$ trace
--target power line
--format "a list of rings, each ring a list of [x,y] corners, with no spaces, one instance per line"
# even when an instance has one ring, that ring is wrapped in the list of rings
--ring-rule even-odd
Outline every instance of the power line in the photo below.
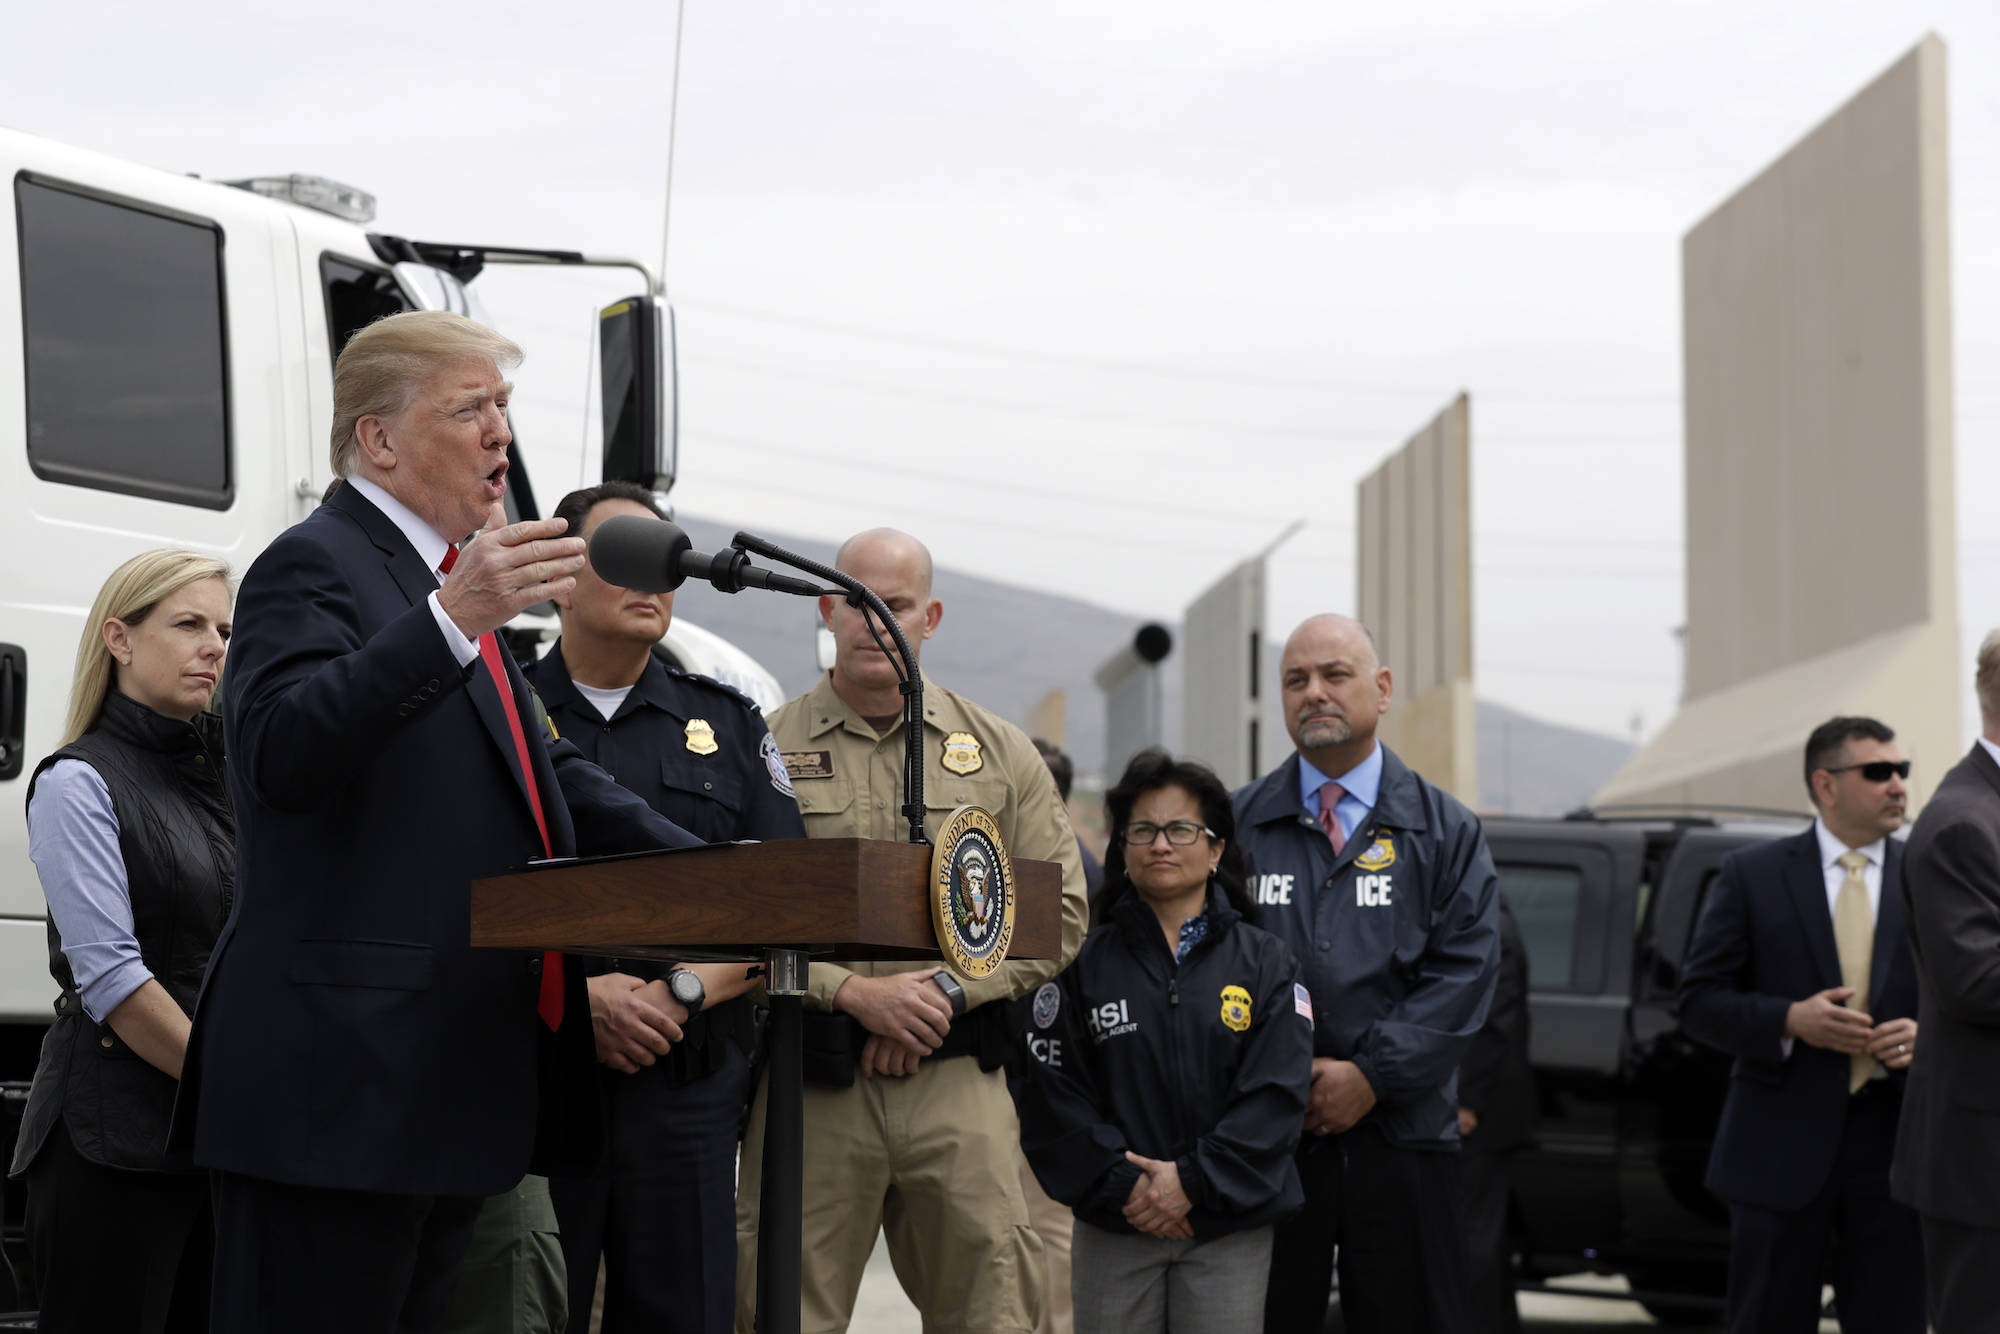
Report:
[[[1174,417],[1040,403],[902,385],[885,381],[797,369],[697,352],[690,359],[697,365],[872,394],[1047,417],[1220,433],[1285,438],[1379,450],[1391,449],[1411,434],[1407,426],[1378,432],[1337,434],[1312,428],[1276,426],[1210,419]],[[1678,444],[1678,433],[1664,432],[1634,435],[1560,435],[1514,440],[1507,448],[1557,448],[1614,444]],[[1478,437],[1483,444],[1494,437],[1483,430]]]
[[[1106,543],[1209,552],[1244,559],[1253,553],[1249,546],[1192,540],[1184,536],[1149,538],[1106,534],[1095,521],[1081,529],[1034,523],[1013,513],[1003,519],[987,520],[972,512],[953,512],[950,523],[1002,528],[1013,533],[1048,536],[1102,547]],[[976,479],[932,469],[897,466],[894,476],[963,488],[982,497],[998,492],[1015,496],[1086,505],[1102,512],[1106,497],[1092,489],[1058,490],[993,479]],[[1678,577],[1678,569],[1647,570],[1516,568],[1484,561],[1475,563],[1475,577],[1594,578],[1630,576],[1640,578]],[[1270,512],[1234,513],[1209,505],[1195,505],[1147,499],[1134,501],[1134,507],[1147,513],[1191,517],[1214,523],[1269,525]],[[689,434],[705,442],[802,459],[825,462],[828,452],[730,433],[690,428]],[[825,491],[803,491],[771,486],[767,478],[716,479],[786,498],[824,502],[831,498]],[[1540,534],[1493,534],[1475,538],[1475,549],[1481,546],[1542,546],[1555,540]],[[1316,555],[1307,550],[1279,557],[1280,562],[1336,567],[1353,564],[1352,556]],[[1631,551],[1635,546],[1620,539],[1576,538],[1561,541],[1576,550]],[[1351,537],[1355,525],[1345,520],[1314,520],[1314,527],[1321,536]]]
[[[679,307],[738,319],[974,357],[1243,387],[1384,397],[1438,396],[1439,386],[1366,384],[1301,377],[1224,371],[1164,363],[1081,356],[885,328],[696,298],[677,301]],[[1502,390],[1479,395],[1484,400],[1626,404],[1642,402],[1679,404],[1680,394],[1657,391],[1601,394]]]

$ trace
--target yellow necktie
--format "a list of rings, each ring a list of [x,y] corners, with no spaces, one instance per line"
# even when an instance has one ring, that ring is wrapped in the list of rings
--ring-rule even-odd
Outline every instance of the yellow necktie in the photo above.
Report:
[[[1854,995],[1847,1003],[1850,1008],[1865,1012],[1869,1001],[1869,984],[1874,930],[1864,871],[1869,859],[1861,853],[1850,850],[1836,859],[1845,870],[1845,877],[1834,904],[1833,926],[1844,986],[1854,989]],[[1878,1063],[1874,1057],[1864,1052],[1851,1056],[1850,1093],[1858,1092],[1875,1073]]]

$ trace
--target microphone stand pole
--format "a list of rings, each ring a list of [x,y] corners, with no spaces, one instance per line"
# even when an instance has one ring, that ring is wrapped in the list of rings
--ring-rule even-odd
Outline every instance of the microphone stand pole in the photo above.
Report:
[[[804,950],[774,948],[765,955],[765,980],[770,1003],[766,1123],[758,1234],[756,1327],[760,1334],[798,1334],[801,1325],[803,1132],[802,1001],[807,985],[808,959]],[[904,669],[899,687],[905,702],[905,804],[910,844],[925,845],[923,783],[923,685],[916,658],[899,623],[879,596],[854,577],[745,532],[737,532],[730,544],[838,585],[877,617],[890,633]]]

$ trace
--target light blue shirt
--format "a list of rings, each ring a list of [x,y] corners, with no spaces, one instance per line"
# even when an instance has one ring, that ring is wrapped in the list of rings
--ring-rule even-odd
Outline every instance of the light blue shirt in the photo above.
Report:
[[[1330,779],[1339,783],[1343,792],[1334,812],[1345,840],[1350,838],[1377,802],[1384,762],[1382,748],[1378,742],[1366,758],[1342,775],[1330,776],[1323,773],[1303,755],[1299,755],[1301,797],[1306,809],[1317,818],[1320,811],[1319,789]]]
[[[27,814],[30,851],[85,1012],[99,1023],[153,976],[143,961],[136,937],[128,880],[119,841],[120,828],[108,788],[96,769],[82,760],[67,758],[57,761],[37,778]]]

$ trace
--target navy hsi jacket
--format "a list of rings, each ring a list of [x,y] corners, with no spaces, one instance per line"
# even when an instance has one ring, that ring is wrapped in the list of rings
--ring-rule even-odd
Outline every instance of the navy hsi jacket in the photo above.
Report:
[[[1131,1233],[1121,1211],[1139,1175],[1124,1153],[1174,1161],[1192,1208],[1188,1219],[1198,1239],[1260,1226],[1296,1210],[1304,1200],[1293,1156],[1301,1131],[1310,1079],[1311,1025],[1292,953],[1279,939],[1245,923],[1212,886],[1207,910],[1209,932],[1177,966],[1155,914],[1135,892],[1126,892],[1107,925],[1090,932],[1074,965],[1034,995],[1028,1045],[1033,1060],[1021,1094],[1023,1147],[1045,1191],[1094,1226]]]
[[[1386,747],[1377,803],[1337,856],[1300,796],[1297,755],[1234,795],[1238,842],[1247,857],[1264,929],[1284,940],[1298,956],[1315,1011],[1315,1055],[1352,1061],[1367,1078],[1379,1101],[1361,1124],[1375,1124],[1390,1142],[1403,1147],[1454,1150],[1457,1146],[1457,1070],[1486,1017],[1498,970],[1498,880],[1478,819],[1465,806],[1415,773]]]

